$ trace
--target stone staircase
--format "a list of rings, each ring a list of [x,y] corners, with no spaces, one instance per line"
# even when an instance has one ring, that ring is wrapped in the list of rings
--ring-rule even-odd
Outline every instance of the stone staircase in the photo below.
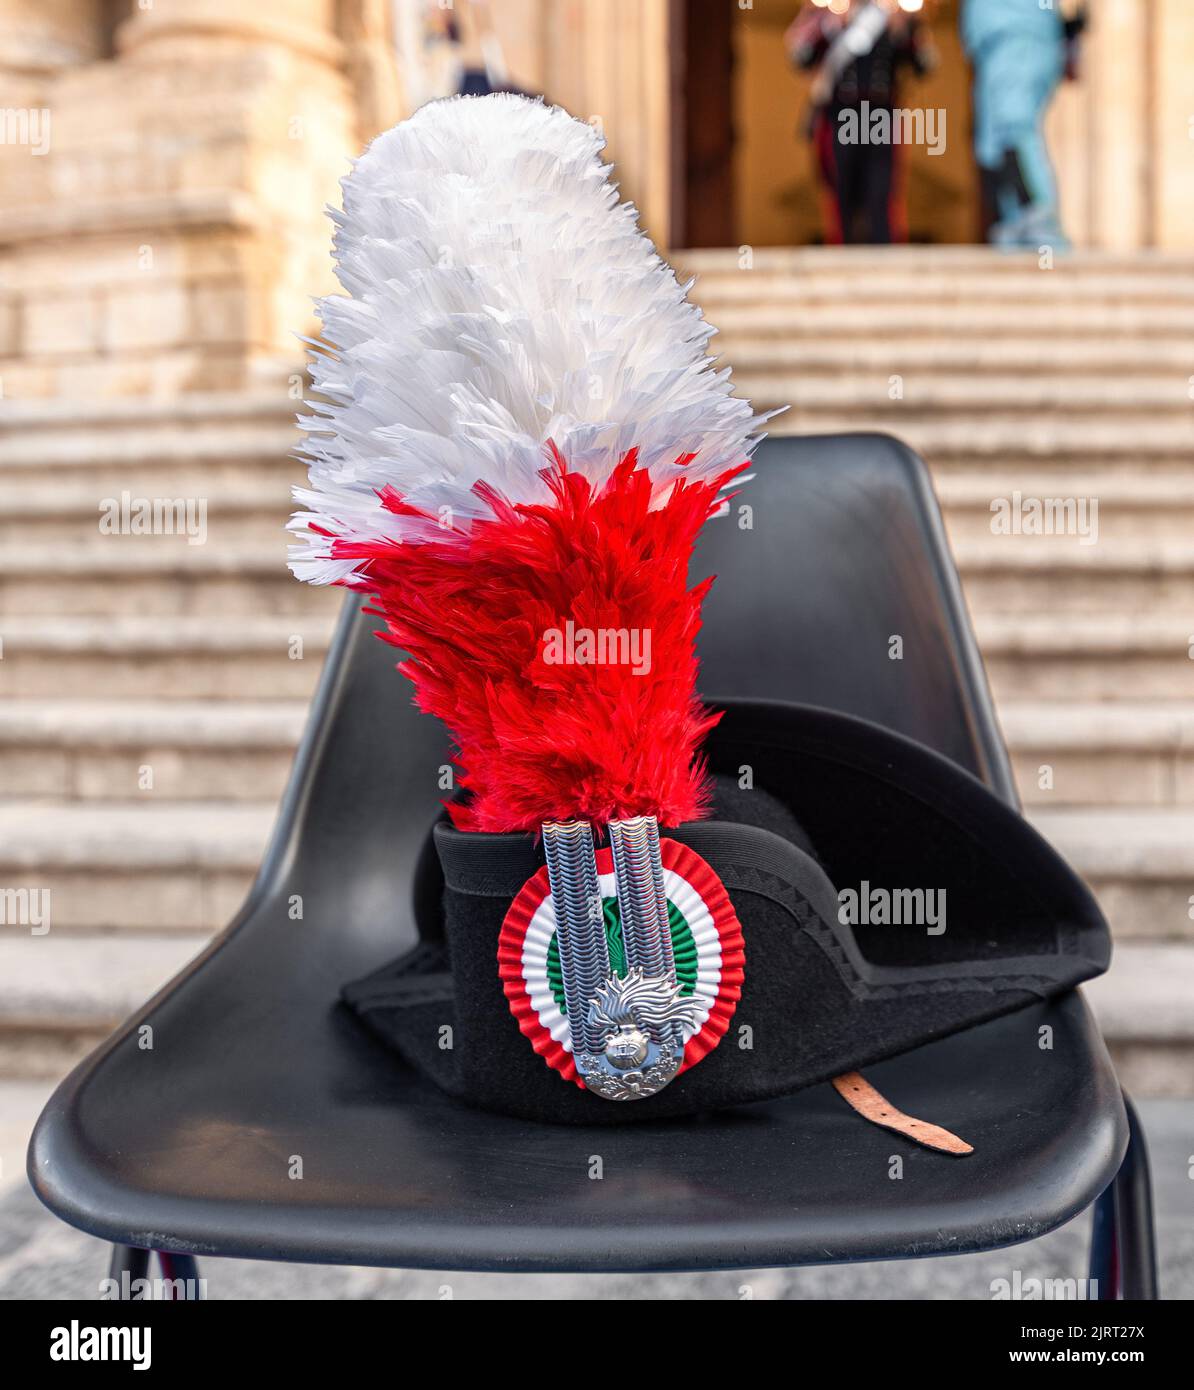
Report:
[[[1028,814],[1094,887],[1113,924],[1118,949],[1114,972],[1090,988],[1128,1086],[1144,1091],[1194,1092],[1194,545],[1194,258],[1080,254],[1046,268],[1035,258],[960,248],[755,251],[748,269],[737,252],[693,252],[683,258],[740,391],[761,407],[790,406],[770,427],[778,433],[881,429],[908,441],[930,463]],[[993,501],[1085,498],[1088,535],[993,532]],[[1093,499],[1098,501],[1097,537],[1089,525]]]
[[[49,890],[50,930],[42,931],[21,899],[1,899],[0,1076],[55,1075],[158,987],[235,914],[262,854],[339,607],[340,594],[313,590],[289,578],[281,527],[289,509],[288,486],[302,471],[292,459],[295,402],[280,389],[256,394],[104,402],[85,407],[55,401],[6,403],[0,462],[0,889]],[[190,544],[186,534],[103,534],[100,510],[123,494],[139,499],[191,499],[202,543]]]
[[[773,431],[888,430],[924,454],[933,472],[1029,815],[1094,885],[1114,924],[1116,970],[1090,989],[1130,1087],[1190,1095],[1194,1036],[1194,646],[1194,259],[1078,255],[1050,269],[976,248],[757,251],[745,270],[736,251],[683,254],[741,391],[762,407],[789,405]],[[52,930],[23,919],[1,926],[0,1075],[55,1074],[171,973],[235,912],[263,847],[338,607],[338,596],[295,584],[283,564],[294,401],[276,391],[101,404],[6,402],[0,453],[0,888],[51,889]],[[119,496],[206,499],[206,537],[100,534],[99,506]],[[1021,497],[1098,499],[1097,542],[1073,535],[993,534],[991,502]]]

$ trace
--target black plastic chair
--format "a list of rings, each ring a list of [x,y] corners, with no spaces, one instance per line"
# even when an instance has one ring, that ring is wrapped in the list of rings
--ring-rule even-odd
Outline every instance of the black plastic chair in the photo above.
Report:
[[[231,928],[60,1085],[30,1143],[29,1174],[37,1194],[61,1218],[115,1244],[114,1271],[144,1272],[150,1249],[165,1252],[172,1274],[186,1278],[197,1255],[485,1271],[673,1270],[809,1264],[983,1250],[1038,1237],[1097,1202],[1091,1267],[1104,1297],[1155,1297],[1152,1221],[1144,1140],[1122,1097],[1101,1038],[1078,991],[867,1069],[875,1084],[913,1113],[940,1118],[983,1144],[964,1162],[944,1160],[857,1119],[827,1085],[691,1122],[590,1129],[530,1124],[465,1108],[443,1097],[363,1032],[336,1002],[340,985],[395,957],[436,902],[438,867],[428,845],[447,742],[437,726],[412,708],[408,690],[350,596],[320,684],[270,849],[246,904]],[[757,477],[703,539],[697,572],[721,575],[708,601],[702,649],[704,691],[804,701],[862,714],[940,750],[1015,803],[1014,783],[925,468],[911,452],[885,436],[859,436],[768,440],[758,453]],[[905,1181],[875,1181],[893,1151],[904,1154]],[[1036,1030],[1048,1023],[1055,1045],[1042,1065]],[[605,1180],[589,1180],[589,1156],[603,1155]],[[153,1050],[137,1045],[143,1024],[153,1027]],[[753,528],[744,530],[739,506],[753,508]]]

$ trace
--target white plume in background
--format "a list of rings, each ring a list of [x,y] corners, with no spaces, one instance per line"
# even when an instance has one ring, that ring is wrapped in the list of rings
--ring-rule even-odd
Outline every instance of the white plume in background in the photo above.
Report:
[[[303,540],[292,548],[291,568],[299,578],[320,584],[360,576],[357,561],[330,558],[331,538],[416,541],[427,524],[385,510],[376,491],[389,484],[412,505],[460,526],[488,511],[471,489],[481,479],[514,502],[547,502],[545,444],[553,440],[570,468],[600,482],[629,449],[636,446],[662,501],[677,473],[713,477],[748,457],[758,423],[748,403],[733,397],[728,369],[715,370],[706,348],[712,331],[638,225],[634,205],[619,204],[597,131],[560,110],[514,94],[435,101],[375,140],[343,181],[344,211],[332,211],[338,278],[346,293],[318,301],[326,348],[314,343],[312,414],[302,417],[311,486],[294,490],[302,507],[288,525]],[[685,470],[676,459],[696,455]]]

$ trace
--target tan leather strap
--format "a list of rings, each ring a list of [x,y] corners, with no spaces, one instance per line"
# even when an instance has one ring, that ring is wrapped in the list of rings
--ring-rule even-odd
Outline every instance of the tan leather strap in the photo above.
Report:
[[[913,1118],[894,1107],[858,1072],[849,1072],[833,1079],[832,1084],[837,1091],[856,1112],[872,1123],[897,1132],[929,1148],[957,1155],[965,1155],[973,1152],[973,1147],[944,1128]]]

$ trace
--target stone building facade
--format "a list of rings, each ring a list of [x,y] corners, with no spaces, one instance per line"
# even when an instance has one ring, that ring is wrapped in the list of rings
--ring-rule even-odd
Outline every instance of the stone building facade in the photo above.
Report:
[[[328,226],[323,213],[353,152],[433,88],[427,14],[450,12],[464,62],[498,61],[510,81],[603,125],[626,192],[638,202],[648,228],[663,245],[795,244],[814,236],[818,213],[807,153],[793,134],[805,94],[801,79],[786,69],[780,40],[794,0],[494,0],[490,7],[461,0],[267,0],[3,0],[0,9],[4,98],[0,174],[0,378],[8,398],[152,395],[241,389],[294,369],[300,355],[294,335],[310,326],[310,296],[329,288]],[[1194,7],[1182,0],[1098,0],[1082,81],[1063,92],[1051,119],[1068,224],[1080,247],[1181,249],[1194,245],[1194,130],[1186,80],[1194,55]],[[966,139],[955,136],[948,160],[911,165],[913,222],[926,240],[973,240],[973,180]],[[944,63],[917,100],[951,106],[959,135],[967,124],[967,81],[956,39],[957,0],[928,0]]]

